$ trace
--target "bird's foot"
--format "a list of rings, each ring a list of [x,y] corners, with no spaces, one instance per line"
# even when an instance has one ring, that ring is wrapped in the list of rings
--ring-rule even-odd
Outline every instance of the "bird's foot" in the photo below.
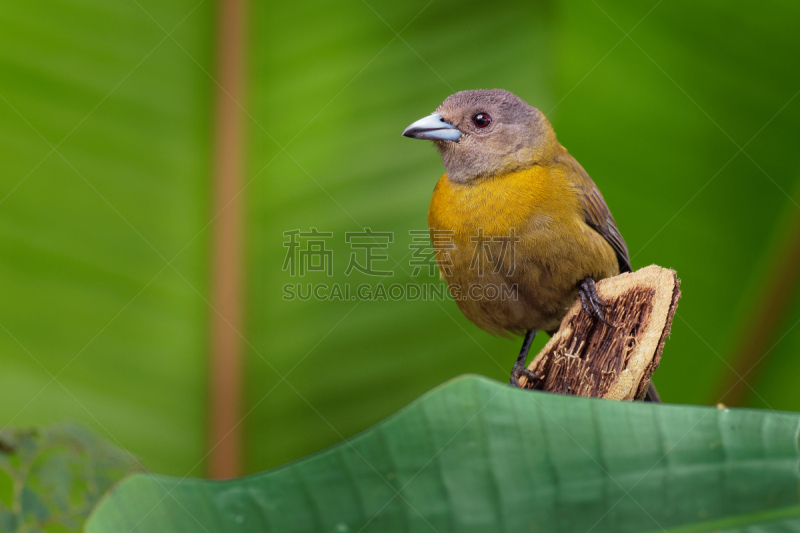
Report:
[[[583,310],[591,317],[604,323],[610,327],[615,327],[606,320],[602,308],[609,306],[599,296],[597,292],[594,280],[590,277],[585,277],[579,284],[578,291]]]
[[[522,388],[518,379],[523,375],[527,377],[529,382],[535,383],[542,380],[535,373],[527,369],[525,365],[531,345],[536,335],[536,331],[534,330],[527,331],[520,351],[516,361],[512,369],[510,377],[510,385],[517,387]]]
[[[543,380],[536,373],[526,368],[524,364],[516,363],[512,369],[510,377],[510,385],[520,388],[523,388],[519,380],[520,376],[526,376],[528,384],[533,384],[534,387]],[[531,388],[533,387],[527,386],[525,388]]]

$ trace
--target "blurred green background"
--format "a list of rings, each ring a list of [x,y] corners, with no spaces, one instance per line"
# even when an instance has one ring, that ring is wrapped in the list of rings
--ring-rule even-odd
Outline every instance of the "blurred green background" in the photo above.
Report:
[[[505,381],[521,341],[489,337],[462,317],[453,301],[287,301],[282,298],[285,283],[378,283],[378,278],[344,274],[351,251],[344,234],[364,228],[395,233],[387,261],[375,265],[395,271],[384,283],[439,283],[435,275],[410,276],[409,230],[426,229],[427,202],[443,167],[431,145],[402,138],[400,132],[457,90],[502,87],[548,113],[561,141],[590,173],[605,195],[631,251],[634,269],[653,263],[678,270],[684,295],[655,380],[666,402],[715,404],[732,383],[729,372],[766,309],[778,311],[771,328],[758,327],[766,338],[739,404],[799,411],[800,295],[792,277],[777,278],[800,219],[800,76],[797,2],[623,1],[476,2],[371,0],[346,2],[250,2],[248,14],[245,155],[246,331],[244,451],[246,472],[262,470],[311,453],[368,427],[447,379],[469,371]],[[0,5],[0,355],[0,423],[5,426],[75,419],[90,425],[140,457],[152,470],[179,475],[203,475],[207,416],[209,223],[212,219],[211,156],[216,2],[188,0],[34,0]],[[300,279],[283,270],[285,230],[332,231],[333,277],[313,272]],[[791,290],[784,307],[764,296]]]

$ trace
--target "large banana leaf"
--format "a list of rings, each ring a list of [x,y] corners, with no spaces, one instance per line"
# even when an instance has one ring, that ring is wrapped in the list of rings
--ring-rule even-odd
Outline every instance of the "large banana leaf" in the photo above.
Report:
[[[256,475],[223,482],[139,474],[128,479],[99,506],[86,528],[89,533],[120,532],[271,531],[290,532],[485,531],[640,532],[677,528],[681,531],[800,531],[800,509],[798,505],[799,415],[770,411],[614,402],[517,390],[487,379],[467,376],[435,389],[392,417],[356,437],[300,461]]]
[[[186,54],[209,66],[214,2],[195,0],[121,2],[100,0],[37,0],[0,3],[0,325],[0,426],[45,425],[71,418],[89,425],[155,470],[185,475],[204,455],[206,360],[206,242],[209,127],[207,110],[212,83]],[[173,42],[148,14],[172,33]]]

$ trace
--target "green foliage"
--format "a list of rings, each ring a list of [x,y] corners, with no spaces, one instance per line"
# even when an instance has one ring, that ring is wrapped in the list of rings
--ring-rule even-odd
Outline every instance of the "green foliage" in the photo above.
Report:
[[[245,418],[246,471],[259,471],[308,454],[363,430],[443,381],[466,371],[505,380],[520,341],[489,337],[463,318],[452,301],[283,301],[283,285],[299,281],[283,271],[285,230],[333,231],[334,277],[308,275],[302,283],[378,283],[378,278],[344,274],[350,252],[343,233],[367,227],[396,234],[385,266],[396,272],[383,283],[440,283],[434,275],[411,276],[408,230],[424,229],[430,194],[443,169],[431,145],[399,137],[401,130],[458,89],[508,88],[549,114],[561,140],[599,184],[629,245],[635,268],[654,263],[678,270],[684,293],[656,380],[667,402],[714,403],[728,356],[751,324],[750,313],[762,292],[778,245],[800,202],[800,97],[790,100],[800,87],[798,2],[769,2],[758,8],[746,1],[499,0],[492,2],[442,0],[249,2],[245,167],[247,305]],[[212,123],[214,0],[32,0],[0,3],[0,292],[0,354],[0,421],[34,425],[69,418],[104,427],[157,472],[201,475],[206,448],[207,238],[210,220],[209,157]],[[763,372],[747,377],[755,390],[750,405],[799,410],[800,297],[781,321]]]
[[[126,475],[140,469],[136,460],[128,453],[113,446],[80,426],[72,424],[62,424],[44,428],[8,429],[0,432],[0,533],[25,533],[68,531],[79,531],[94,505],[111,486]]]
[[[0,3],[0,240],[3,251],[0,261],[0,349],[4,365],[0,377],[0,422],[4,425],[48,424],[69,418],[104,429],[159,471],[186,474],[203,455],[206,318],[205,294],[207,200],[210,81],[180,47],[209,68],[213,3],[209,1],[36,0]],[[172,33],[180,48],[150,19],[145,9]],[[174,265],[174,272],[158,254]]]
[[[797,502],[800,414],[605,401],[518,390],[483,378],[463,377],[432,391],[392,417],[352,439],[307,458],[261,474],[220,482],[139,474],[128,479],[98,507],[87,525],[87,533],[231,531],[331,532],[472,531],[600,532],[695,531],[800,531],[800,507]]]

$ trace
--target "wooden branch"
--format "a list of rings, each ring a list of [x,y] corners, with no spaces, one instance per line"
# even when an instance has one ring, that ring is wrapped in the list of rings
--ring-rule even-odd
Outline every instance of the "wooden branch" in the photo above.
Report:
[[[646,394],[652,374],[659,364],[664,343],[668,335],[680,294],[679,283],[675,271],[653,265],[632,273],[627,273],[597,282],[598,295],[609,305],[604,310],[606,319],[614,328],[591,318],[583,311],[579,300],[569,309],[558,331],[527,367],[543,379],[532,386],[523,375],[520,381],[523,387],[559,393],[619,400],[642,400]]]

